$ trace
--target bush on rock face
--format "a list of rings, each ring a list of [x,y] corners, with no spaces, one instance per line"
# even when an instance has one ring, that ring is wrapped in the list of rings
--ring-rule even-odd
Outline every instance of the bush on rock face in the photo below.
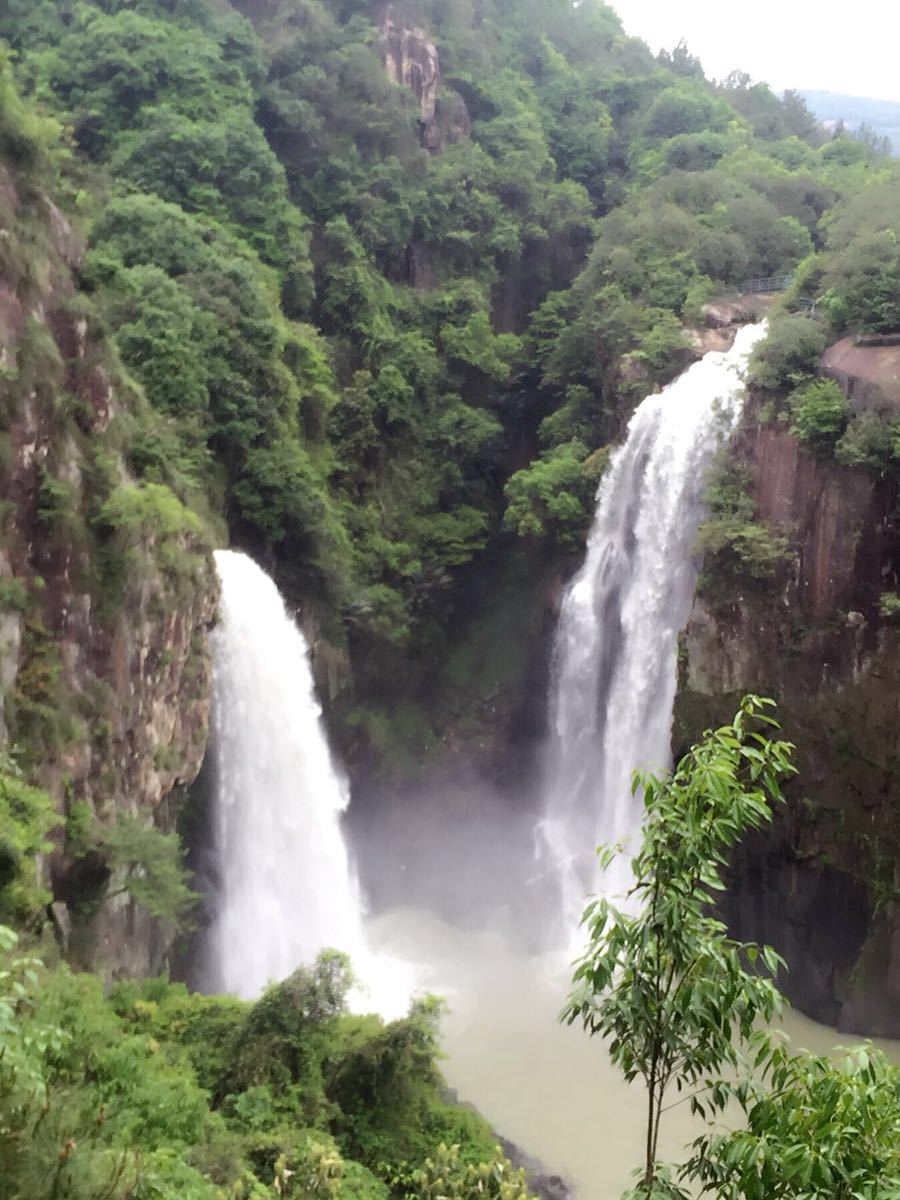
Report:
[[[773,321],[765,339],[758,343],[751,356],[748,378],[752,385],[768,391],[775,391],[792,387],[796,388],[815,376],[827,339],[822,327],[813,319],[801,316],[783,316]]]
[[[458,1146],[441,1144],[432,1158],[428,1159],[423,1168],[413,1173],[416,1200],[512,1200],[530,1200],[524,1170],[517,1170],[501,1155],[498,1146],[496,1154],[491,1160],[476,1164],[467,1164],[461,1159]]]
[[[15,762],[6,753],[0,752],[0,920],[29,921],[51,898],[41,883],[36,856],[49,850],[48,833],[60,822],[50,796],[45,792],[27,784]]]
[[[792,418],[791,431],[820,455],[830,453],[846,428],[850,419],[850,410],[843,393],[837,384],[831,380],[819,379],[803,385],[790,395],[789,402]]]

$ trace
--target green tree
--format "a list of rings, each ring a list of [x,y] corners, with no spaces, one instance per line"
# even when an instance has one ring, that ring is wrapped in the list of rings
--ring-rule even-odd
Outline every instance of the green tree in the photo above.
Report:
[[[590,518],[591,479],[584,471],[587,449],[580,441],[570,441],[547,451],[529,467],[515,473],[506,484],[507,506],[504,521],[505,526],[521,537],[542,538],[552,531],[563,544],[576,545]]]
[[[767,390],[775,391],[804,384],[816,375],[827,341],[823,328],[812,319],[802,316],[782,316],[772,321],[766,337],[755,346],[751,356],[748,376],[750,383]]]
[[[667,1101],[688,1089],[691,1106],[701,1112],[706,1102],[721,1110],[726,1100],[718,1079],[724,1066],[737,1066],[739,1048],[752,1040],[758,1021],[769,1022],[780,1008],[780,996],[772,979],[781,961],[771,948],[733,941],[713,910],[731,850],[745,832],[772,821],[772,804],[781,801],[780,781],[792,773],[790,744],[764,735],[778,726],[768,712],[773,702],[748,696],[731,724],[710,733],[683,758],[669,777],[635,776],[635,788],[643,791],[645,810],[642,844],[632,863],[634,881],[629,896],[631,912],[619,911],[603,897],[590,902],[583,917],[590,943],[573,976],[576,987],[563,1014],[570,1023],[580,1019],[588,1033],[609,1039],[609,1054],[629,1082],[639,1076],[645,1085],[647,1113],[644,1163],[635,1197],[685,1196],[657,1159],[658,1139]]]
[[[52,849],[46,835],[61,822],[47,793],[26,783],[21,770],[7,752],[0,752],[0,920],[29,921],[51,898],[42,883],[38,856]]]
[[[826,291],[821,303],[825,312],[838,330],[849,329],[862,332],[885,333],[900,333],[900,219],[898,214],[894,228],[859,236],[834,259],[825,277]]]
[[[725,1085],[724,1094],[735,1101],[745,1118],[743,1126],[725,1133],[712,1133],[698,1140],[686,1173],[702,1184],[704,1195],[749,1200],[893,1200],[900,1195],[900,1074],[880,1051],[865,1045],[834,1059],[802,1053],[794,1054],[780,1044],[766,1057],[763,1071],[754,1079]]]
[[[112,877],[105,897],[127,894],[155,917],[171,921],[181,920],[199,897],[188,888],[181,846],[177,833],[166,834],[137,817],[124,817],[110,825],[97,825],[94,835],[96,845],[106,862]]]
[[[832,380],[817,379],[796,390],[789,398],[792,420],[791,431],[819,454],[827,455],[833,452],[836,443],[848,425],[850,410],[845,397],[839,386]]]

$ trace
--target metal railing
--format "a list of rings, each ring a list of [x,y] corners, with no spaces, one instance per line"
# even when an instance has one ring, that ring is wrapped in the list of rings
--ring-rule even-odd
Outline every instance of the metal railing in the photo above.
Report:
[[[774,276],[752,278],[745,281],[741,289],[744,293],[759,294],[767,294],[783,292],[790,288],[794,279],[793,273]]]

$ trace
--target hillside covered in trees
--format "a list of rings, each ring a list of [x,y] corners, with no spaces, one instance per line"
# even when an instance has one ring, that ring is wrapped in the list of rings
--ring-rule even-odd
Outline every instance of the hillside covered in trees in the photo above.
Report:
[[[12,53],[5,80],[44,121],[40,137],[10,156],[10,168],[40,174],[84,240],[75,299],[104,337],[142,414],[122,413],[120,438],[128,472],[160,501],[169,492],[220,542],[225,533],[265,554],[292,596],[317,599],[331,640],[350,649],[358,695],[344,715],[364,738],[377,743],[384,714],[370,684],[398,661],[421,682],[446,649],[480,565],[514,556],[517,537],[539,552],[578,549],[605,454],[635,399],[682,367],[692,353],[682,327],[699,321],[702,304],[757,277],[789,272],[815,252],[850,254],[839,217],[850,198],[877,186],[889,218],[897,171],[864,142],[827,139],[800,99],[738,76],[715,88],[683,47],[657,61],[604,4],[403,5],[148,3],[9,4],[0,27]],[[852,289],[845,321],[856,319],[853,267],[838,256],[835,283]]]

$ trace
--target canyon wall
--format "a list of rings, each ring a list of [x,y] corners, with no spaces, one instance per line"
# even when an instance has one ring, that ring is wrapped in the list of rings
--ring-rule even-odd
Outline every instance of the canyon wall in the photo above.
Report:
[[[215,617],[217,587],[202,535],[167,488],[135,485],[122,450],[124,434],[145,401],[123,376],[87,298],[75,285],[82,250],[78,235],[47,194],[31,180],[0,170],[0,216],[4,253],[0,266],[0,350],[2,406],[0,569],[0,700],[3,738],[55,800],[62,821],[42,870],[54,897],[52,912],[58,934],[78,962],[96,962],[113,975],[157,971],[172,937],[124,894],[102,902],[103,891],[119,892],[101,853],[84,842],[84,823],[103,825],[134,815],[166,832],[174,828],[178,796],[196,777],[205,752],[208,716],[209,666],[206,633]]]
[[[853,1033],[900,1035],[900,913],[897,858],[900,847],[900,635],[889,601],[898,584],[897,487],[868,469],[845,467],[804,450],[785,424],[761,422],[759,400],[752,400],[735,453],[736,462],[748,472],[760,517],[787,535],[789,559],[772,583],[708,581],[697,597],[681,646],[680,687],[675,716],[676,752],[710,725],[729,717],[740,694],[754,692],[775,697],[785,737],[797,744],[798,776],[787,789],[788,802],[772,830],[747,840],[736,857],[726,913],[735,935],[772,943],[792,968],[783,983],[790,998],[809,1015]],[[843,381],[850,398],[872,395],[846,377]]]

